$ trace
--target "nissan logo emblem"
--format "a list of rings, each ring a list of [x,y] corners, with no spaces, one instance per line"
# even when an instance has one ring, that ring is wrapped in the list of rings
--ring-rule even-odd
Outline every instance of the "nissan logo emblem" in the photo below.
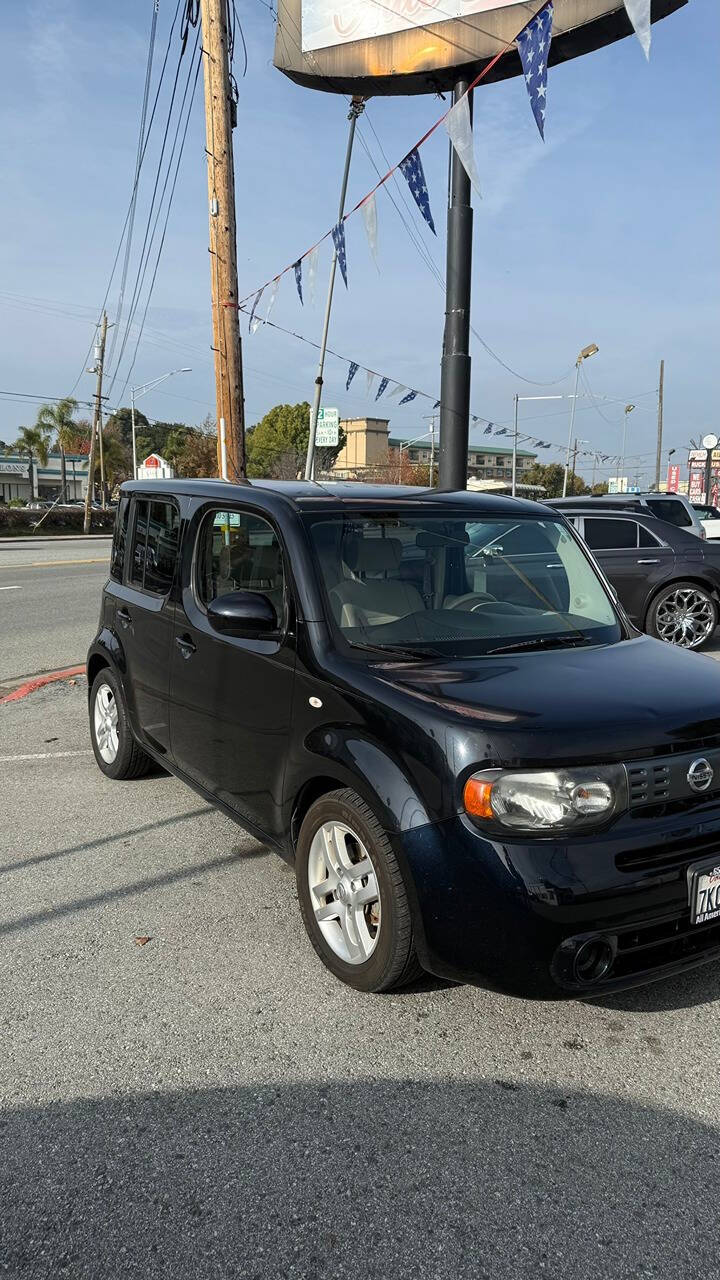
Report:
[[[687,776],[687,780],[691,788],[697,792],[702,792],[707,790],[711,784],[714,775],[714,771],[709,761],[705,758],[698,758],[692,762],[688,770]]]

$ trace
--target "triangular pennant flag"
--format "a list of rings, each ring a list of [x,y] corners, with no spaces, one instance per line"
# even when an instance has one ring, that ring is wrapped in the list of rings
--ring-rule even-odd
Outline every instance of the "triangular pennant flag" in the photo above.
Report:
[[[363,202],[361,209],[366,234],[370,250],[377,269],[379,270],[379,266],[377,253],[378,247],[377,218],[376,196],[374,191],[368,199]]]
[[[376,376],[372,371],[366,369],[366,391],[369,396],[372,391]]]
[[[410,390],[400,401],[400,406],[410,402],[416,398],[418,393],[414,390]]]
[[[492,434],[493,429],[493,425],[491,424],[487,424],[489,425],[485,428],[484,433],[486,435]]]
[[[553,4],[550,0],[527,25],[517,38],[517,46],[523,69],[531,106],[541,136],[544,140],[544,125],[546,110],[547,68],[551,41],[553,18]]]
[[[307,266],[307,287],[310,304],[314,305],[316,294],[316,286],[319,246],[316,246],[305,255],[305,259]]]
[[[375,398],[376,401],[382,396],[386,389],[388,385],[389,381],[389,377],[382,377]]]
[[[295,280],[300,302],[303,306],[302,277],[302,259],[298,259],[293,265],[294,268]]]
[[[436,234],[429,203],[429,196],[423,168],[418,149],[414,148],[400,163],[399,167],[408,184],[411,193],[425,220],[434,234]]]
[[[441,402],[439,399],[434,402],[433,408],[434,410],[440,407]]]
[[[392,399],[400,396],[409,389],[401,384],[396,384],[393,389],[390,393],[389,398]]]
[[[347,272],[346,251],[345,230],[344,221],[341,220],[332,230],[332,237],[343,280],[347,289]]]
[[[507,429],[508,428],[501,428],[497,430],[497,435],[500,436],[508,435],[509,433]]]
[[[359,367],[358,363],[352,361],[350,362],[346,385],[346,391],[349,390],[351,383],[357,372]]]
[[[474,152],[472,126],[471,122],[468,95],[464,94],[450,110],[445,118],[444,124],[456,153],[464,168],[478,196],[482,196],[479,173],[477,169]]]
[[[651,35],[651,0],[624,0],[626,10],[638,39],[648,60],[650,55]]]
[[[276,277],[272,283],[270,299],[265,317],[264,316],[263,324],[267,324],[272,310],[276,300],[280,282],[280,277]]]
[[[250,333],[254,333],[259,325],[260,324],[260,320],[255,321],[255,313],[264,291],[264,286],[257,293],[253,302],[250,314],[248,329]]]
[[[479,420],[479,419],[476,415],[472,415],[472,421],[473,423],[477,423]]]

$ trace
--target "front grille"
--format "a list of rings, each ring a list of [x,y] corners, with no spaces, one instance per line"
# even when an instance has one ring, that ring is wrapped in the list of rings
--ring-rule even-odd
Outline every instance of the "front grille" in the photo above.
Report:
[[[665,965],[681,964],[684,960],[690,963],[717,950],[720,959],[720,922],[716,921],[703,925],[691,925],[689,908],[679,914],[653,924],[619,932],[617,936],[617,955],[610,980],[642,975]]]
[[[630,811],[649,806],[681,802],[698,805],[720,794],[720,749],[715,747],[692,751],[686,750],[681,753],[646,759],[626,762],[625,767],[628,780]],[[711,774],[710,784],[705,791],[695,790],[690,784],[689,778],[691,767],[701,761],[710,766]]]
[[[627,873],[652,872],[665,872],[681,869],[689,863],[706,857],[711,858],[720,853],[720,830],[713,835],[704,834],[693,839],[683,838],[658,845],[637,849],[632,849],[616,855],[615,863],[618,870]]]
[[[670,768],[668,764],[663,763],[649,764],[628,765],[627,769],[630,801],[631,806],[653,803],[659,803],[670,798]]]

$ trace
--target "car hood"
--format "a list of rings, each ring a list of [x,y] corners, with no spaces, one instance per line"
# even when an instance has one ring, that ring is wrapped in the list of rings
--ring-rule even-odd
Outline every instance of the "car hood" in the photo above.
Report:
[[[385,664],[377,674],[388,685],[421,703],[427,715],[441,714],[446,723],[448,751],[458,769],[474,760],[492,760],[505,765],[537,763],[610,760],[683,748],[691,750],[706,739],[720,735],[720,665],[712,659],[642,636],[608,646],[553,650],[408,666]]]

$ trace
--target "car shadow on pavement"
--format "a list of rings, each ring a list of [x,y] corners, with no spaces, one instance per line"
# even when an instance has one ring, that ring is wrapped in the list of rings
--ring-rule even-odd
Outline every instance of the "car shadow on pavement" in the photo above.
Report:
[[[612,995],[600,996],[594,999],[588,998],[586,1002],[592,1005],[599,1005],[612,1010],[630,1012],[667,1012],[712,1003],[720,999],[720,961],[712,961],[707,964],[678,975]]]
[[[78,853],[89,852],[109,844],[135,838],[168,826],[214,813],[213,806],[207,805],[188,812],[177,814],[149,823],[96,838],[73,846],[0,865],[0,874],[15,872]]]
[[[718,1130],[682,1114],[629,1100],[517,1082],[444,1078],[264,1084],[190,1091],[140,1093],[18,1107],[5,1112],[2,1122],[5,1153],[0,1169],[0,1264],[13,1278],[95,1280],[132,1276],[169,1276],[192,1280],[322,1280],[359,1276],[366,1280],[537,1280],[541,1275],[558,1279],[717,1276],[717,1246],[714,1235],[718,1182]]]

